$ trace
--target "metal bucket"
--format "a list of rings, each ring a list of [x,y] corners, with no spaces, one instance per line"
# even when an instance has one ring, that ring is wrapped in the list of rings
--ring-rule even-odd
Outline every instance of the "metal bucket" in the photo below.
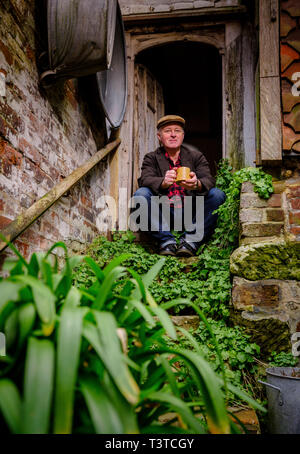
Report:
[[[273,434],[300,434],[300,367],[273,367],[266,370],[268,382],[258,381],[261,383],[266,385],[268,404],[269,432]]]
[[[115,31],[114,46],[111,65],[107,71],[99,72],[96,75],[99,95],[103,110],[109,123],[112,128],[118,128],[121,124],[124,118],[127,100],[127,64],[126,57],[125,36],[123,22],[119,5],[117,11],[116,27]]]
[[[73,78],[95,73],[109,68],[111,63],[114,46],[115,32],[117,9],[117,0],[48,0],[47,5],[48,39],[49,70],[44,72],[41,76],[41,80],[46,84],[57,78]]]

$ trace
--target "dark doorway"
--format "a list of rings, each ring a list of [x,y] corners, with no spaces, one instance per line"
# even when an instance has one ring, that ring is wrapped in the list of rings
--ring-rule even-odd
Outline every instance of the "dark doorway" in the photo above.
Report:
[[[186,131],[185,142],[194,145],[202,151],[209,162],[212,172],[216,173],[216,164],[222,157],[222,61],[218,51],[215,47],[205,44],[193,42],[177,42],[151,48],[141,52],[136,58],[136,62],[142,64],[147,67],[162,86],[165,106],[165,114],[175,114],[183,116],[186,120]]]

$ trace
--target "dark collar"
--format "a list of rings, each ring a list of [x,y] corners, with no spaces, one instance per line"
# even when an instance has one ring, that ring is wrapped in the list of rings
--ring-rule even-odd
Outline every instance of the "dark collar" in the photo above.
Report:
[[[157,155],[157,159],[158,163],[163,175],[165,174],[165,172],[169,170],[169,163],[165,155],[165,151],[164,147],[158,147],[156,151]],[[190,151],[183,145],[182,144],[180,151],[181,166],[183,166],[191,168],[193,167],[192,163],[193,163],[192,157]]]

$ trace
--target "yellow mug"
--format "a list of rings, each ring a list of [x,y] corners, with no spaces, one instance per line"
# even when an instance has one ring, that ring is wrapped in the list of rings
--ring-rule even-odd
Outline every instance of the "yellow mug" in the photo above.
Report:
[[[189,180],[190,178],[190,168],[186,167],[180,167],[177,169],[177,173],[176,182],[180,182],[184,180]]]

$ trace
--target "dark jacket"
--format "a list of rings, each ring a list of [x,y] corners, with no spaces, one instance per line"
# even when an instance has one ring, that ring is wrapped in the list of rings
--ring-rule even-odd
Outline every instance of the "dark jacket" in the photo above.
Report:
[[[165,155],[165,151],[163,147],[159,147],[155,151],[147,153],[145,156],[142,164],[141,175],[138,181],[139,187],[147,187],[151,189],[155,195],[163,195],[167,194],[168,189],[162,189],[160,186],[164,178],[165,174],[169,169],[169,163]],[[208,163],[203,154],[196,148],[186,144],[182,144],[180,154],[182,166],[189,167],[192,171],[196,173],[197,177],[202,183],[202,191],[196,190],[192,191],[186,190],[186,195],[206,195],[211,188],[215,186],[215,179],[212,177]]]

